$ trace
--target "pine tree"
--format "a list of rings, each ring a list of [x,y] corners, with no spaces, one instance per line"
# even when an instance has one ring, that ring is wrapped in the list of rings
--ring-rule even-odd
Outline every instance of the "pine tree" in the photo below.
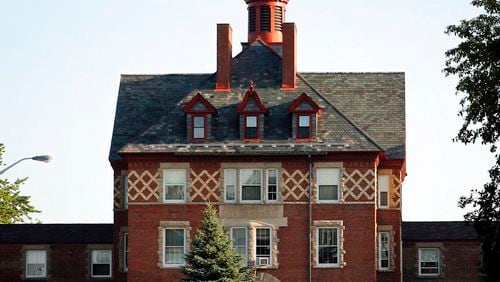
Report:
[[[206,208],[203,212],[202,227],[198,230],[194,240],[193,239],[191,252],[185,255],[186,264],[183,268],[183,273],[189,277],[188,281],[253,281],[250,269],[243,266],[243,258],[233,252],[233,247],[232,242],[228,235],[224,230],[221,220],[217,217],[217,212],[211,204],[207,204]]]

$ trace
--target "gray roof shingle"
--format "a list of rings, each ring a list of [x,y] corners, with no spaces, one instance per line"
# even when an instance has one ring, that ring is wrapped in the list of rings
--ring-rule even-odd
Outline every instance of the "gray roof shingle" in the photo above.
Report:
[[[436,222],[428,221],[423,222],[403,222],[402,227],[402,235],[403,241],[431,241],[454,240],[478,240],[478,236],[472,224],[462,221],[434,221]]]
[[[404,74],[400,73],[324,73],[308,73],[298,74],[297,88],[293,90],[281,90],[281,56],[260,41],[254,41],[232,60],[232,88],[230,92],[215,92],[215,74],[131,75],[122,75],[120,85],[109,160],[121,160],[119,152],[160,152],[211,153],[264,154],[271,153],[263,148],[240,147],[229,150],[216,150],[211,147],[199,147],[195,150],[174,148],[169,148],[168,144],[187,144],[186,131],[186,119],[182,107],[199,92],[213,105],[217,108],[217,114],[214,118],[212,143],[239,144],[239,122],[236,110],[248,88],[249,82],[253,81],[260,98],[269,111],[265,119],[265,130],[263,144],[292,143],[291,117],[287,107],[304,91],[324,110],[319,121],[317,144],[339,144],[339,146],[323,147],[317,151],[386,151],[389,157],[395,159],[404,159],[405,124],[404,115]],[[308,153],[305,149],[288,149],[282,153]]]

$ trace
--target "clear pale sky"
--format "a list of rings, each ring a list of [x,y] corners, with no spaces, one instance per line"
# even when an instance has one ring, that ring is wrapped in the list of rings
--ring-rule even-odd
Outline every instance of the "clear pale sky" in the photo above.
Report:
[[[48,164],[31,161],[21,163],[2,176],[12,179],[28,176],[29,180],[21,189],[23,194],[31,195],[31,202],[43,212],[35,217],[46,223],[69,222],[112,222],[113,173],[107,158],[110,145],[120,74],[201,73],[215,72],[216,58],[216,23],[231,23],[233,30],[234,56],[241,50],[239,42],[246,41],[247,29],[246,5],[243,0],[121,1],[86,0],[82,1],[1,1],[0,20],[0,142],[6,145],[5,163],[10,164],[20,158],[40,154],[51,154],[55,158]],[[458,40],[443,33],[446,26],[476,15],[480,12],[469,5],[470,0],[380,0],[376,1],[304,0],[290,0],[285,20],[298,24],[298,71],[353,72],[378,71],[404,71],[406,75],[407,175],[403,188],[403,220],[461,220],[464,211],[457,207],[458,198],[488,180],[487,170],[493,163],[493,158],[486,147],[479,145],[466,146],[451,141],[462,123],[457,115],[459,98],[453,94],[457,78],[445,78],[442,72],[445,60],[444,52],[457,44]]]

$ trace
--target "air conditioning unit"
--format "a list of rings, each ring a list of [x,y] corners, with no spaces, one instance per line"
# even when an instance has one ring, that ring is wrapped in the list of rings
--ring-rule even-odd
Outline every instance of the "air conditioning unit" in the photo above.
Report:
[[[260,266],[266,266],[270,264],[270,258],[259,257],[258,259],[257,257],[257,265]]]

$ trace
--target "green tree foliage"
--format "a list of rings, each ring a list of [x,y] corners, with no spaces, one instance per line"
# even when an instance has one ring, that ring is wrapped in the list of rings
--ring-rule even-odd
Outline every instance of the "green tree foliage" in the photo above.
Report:
[[[28,178],[18,179],[11,183],[9,180],[0,178],[0,223],[3,224],[23,222],[32,221],[31,214],[40,212],[34,208],[30,203],[29,200],[30,197],[21,195],[19,188]],[[5,150],[4,145],[0,143],[0,167],[4,166],[2,157]]]
[[[253,281],[251,271],[243,266],[243,258],[234,253],[232,242],[228,235],[224,230],[221,220],[218,217],[215,208],[209,203],[203,212],[202,227],[198,230],[192,245],[191,253],[186,254],[186,265],[183,269],[183,273],[189,277],[188,281]]]
[[[490,179],[488,183],[484,184],[483,189],[474,189],[469,196],[460,198],[459,207],[472,207],[472,211],[465,214],[465,219],[473,222],[482,242],[482,260],[481,271],[489,281],[500,281],[500,192],[499,188],[500,180],[500,156],[498,149],[500,130],[500,0],[474,0],[471,4],[476,7],[483,9],[483,13],[471,20],[462,20],[460,24],[447,27],[446,34],[458,36],[463,41],[456,47],[446,52],[447,61],[444,71],[447,75],[457,75],[459,80],[456,88],[457,94],[462,96],[460,103],[462,107],[458,114],[465,120],[454,140],[469,144],[480,140],[482,144],[490,146],[490,150],[495,156],[495,163],[489,171]]]

